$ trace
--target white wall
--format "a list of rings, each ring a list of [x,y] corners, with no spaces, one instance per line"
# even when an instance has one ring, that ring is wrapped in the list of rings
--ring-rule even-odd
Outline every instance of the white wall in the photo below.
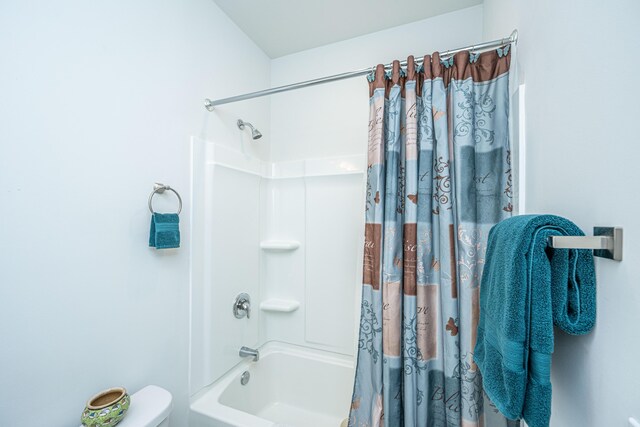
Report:
[[[368,118],[368,85],[365,76],[349,79],[271,96],[272,161],[279,161],[301,159],[311,157],[325,157],[345,155],[359,155],[365,152]],[[482,5],[465,9],[325,46],[278,58],[272,61],[271,84],[277,86],[374,66],[378,63],[388,63],[395,59],[404,60],[410,55],[424,55],[432,52],[476,43],[482,36]]]
[[[265,134],[260,145],[243,144],[247,153],[264,158],[269,157],[268,100],[240,103],[209,113],[202,108],[203,97],[222,97],[266,87],[269,83],[270,60],[209,0],[127,1],[93,2],[66,0],[57,1],[1,1],[0,6],[0,94],[0,341],[0,424],[10,426],[76,426],[87,397],[106,387],[123,385],[133,392],[151,382],[172,391],[175,401],[173,425],[186,426],[188,387],[189,296],[190,136],[194,135],[239,148],[241,135],[234,125],[238,116],[254,122]],[[162,252],[147,248],[149,219],[146,202],[154,180],[170,184],[182,194],[185,206],[181,217],[182,249]],[[161,196],[156,207],[163,208]]]
[[[596,1],[569,0],[565,1],[485,0],[484,39],[503,37],[515,27],[519,30],[518,59],[526,88],[527,192],[527,210],[532,213],[553,213],[568,217],[590,234],[594,225],[624,226],[624,260],[620,263],[596,258],[598,286],[598,317],[595,332],[583,337],[572,337],[557,332],[552,371],[553,397],[551,426],[624,427],[629,416],[640,418],[640,366],[637,362],[640,345],[635,329],[640,322],[640,288],[637,283],[640,276],[640,266],[636,261],[640,255],[637,186],[640,176],[637,160],[640,154],[634,127],[640,113],[636,76],[640,63],[636,52],[640,43],[637,19],[640,14],[640,3],[634,0]]]

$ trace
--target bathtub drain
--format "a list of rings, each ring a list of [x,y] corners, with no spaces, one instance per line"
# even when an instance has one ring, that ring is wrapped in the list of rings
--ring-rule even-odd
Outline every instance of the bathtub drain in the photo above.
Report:
[[[247,384],[248,383],[250,379],[250,375],[249,371],[244,371],[241,376],[241,377],[240,381],[243,386]]]

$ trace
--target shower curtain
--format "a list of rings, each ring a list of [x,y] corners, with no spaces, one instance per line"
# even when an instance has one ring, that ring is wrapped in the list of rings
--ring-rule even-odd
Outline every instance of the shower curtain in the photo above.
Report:
[[[490,227],[513,214],[508,115],[510,53],[509,46],[480,54],[465,51],[442,61],[436,52],[417,67],[412,56],[403,70],[397,60],[389,72],[380,64],[369,77],[370,93],[364,270],[357,368],[349,421],[350,427],[457,427],[518,425],[505,419],[484,398],[481,375],[473,360],[479,309],[479,290],[488,234]]]

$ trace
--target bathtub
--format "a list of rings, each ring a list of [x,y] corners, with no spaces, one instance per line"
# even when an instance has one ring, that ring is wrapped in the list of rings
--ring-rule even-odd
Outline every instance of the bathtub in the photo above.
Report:
[[[340,427],[343,420],[348,416],[354,377],[354,357],[275,342],[270,342],[260,348],[260,359],[256,362],[246,358],[221,378],[196,396],[190,407],[190,427]],[[251,374],[247,385],[241,385],[241,375],[246,371]]]

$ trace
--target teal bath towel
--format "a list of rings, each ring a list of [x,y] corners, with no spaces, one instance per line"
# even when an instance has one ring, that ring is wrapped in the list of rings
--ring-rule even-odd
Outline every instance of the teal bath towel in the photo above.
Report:
[[[151,221],[149,242],[149,246],[158,249],[179,248],[180,244],[179,217],[176,213],[169,214],[153,213]]]
[[[551,357],[554,345],[553,326],[557,326],[568,333],[578,335],[588,333],[594,325],[596,314],[596,286],[592,250],[554,249],[548,246],[548,237],[558,235],[583,236],[583,232],[569,220],[553,215],[523,215],[504,220],[493,227],[490,232],[480,295],[480,314],[474,358],[482,374],[485,392],[500,411],[508,418],[525,420],[529,427],[548,427],[551,413],[551,386],[550,379]]]

